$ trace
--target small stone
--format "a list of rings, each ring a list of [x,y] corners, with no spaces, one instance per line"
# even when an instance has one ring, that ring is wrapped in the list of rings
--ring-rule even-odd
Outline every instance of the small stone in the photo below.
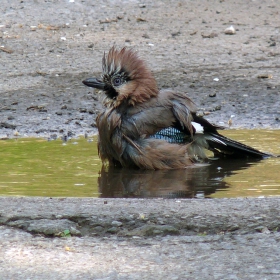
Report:
[[[228,230],[228,231],[233,232],[231,231],[235,231],[239,229],[240,229],[239,225],[233,225],[229,227]]]
[[[261,233],[268,234],[270,234],[271,233],[269,229],[266,227],[264,227],[261,231]]]
[[[138,22],[146,22],[147,20],[141,17],[137,17],[136,20]]]
[[[47,236],[54,236],[58,235],[65,230],[69,229],[71,235],[77,235],[77,236],[81,235],[80,231],[76,228],[76,224],[74,222],[64,219],[55,220],[45,219],[41,219],[39,220],[33,220],[29,221],[29,224],[24,226],[23,228],[24,228],[29,232],[43,234]]]
[[[55,140],[58,138],[57,134],[51,134],[50,137],[50,139]]]
[[[232,35],[236,34],[236,31],[234,27],[232,26],[229,27],[224,30],[224,33],[227,35]]]
[[[166,225],[145,225],[132,231],[129,234],[133,236],[150,236],[163,235],[161,236],[170,235],[177,235],[179,234],[179,230],[172,226]]]
[[[84,113],[88,112],[87,111],[87,109],[85,108],[79,108],[79,112]]]
[[[118,221],[114,221],[111,223],[112,225],[113,226],[119,227],[123,225],[123,223]]]
[[[279,275],[280,274],[280,270],[276,269],[272,269],[270,272],[271,274],[275,274]]]
[[[210,92],[209,97],[216,97],[216,93],[211,93]]]
[[[265,227],[263,226],[257,226],[259,227],[255,227],[255,230],[258,232],[262,232]]]
[[[94,231],[99,232],[103,231],[105,229],[101,226],[96,226],[95,228],[94,226]]]
[[[204,38],[213,38],[218,37],[218,34],[214,32],[213,32],[209,34],[205,34],[203,33],[200,35]]]
[[[131,221],[130,221],[126,224],[129,225],[135,225],[135,221],[133,220]]]
[[[113,234],[118,232],[120,230],[116,227],[112,227],[107,230],[108,233],[112,233]]]
[[[262,79],[269,79],[273,78],[273,75],[271,74],[261,74],[257,76],[257,78]]]
[[[70,227],[70,233],[71,235],[80,236],[81,234],[81,232],[75,227]]]
[[[0,124],[0,128],[15,129],[16,127],[16,125],[10,124],[5,122],[1,122]]]
[[[9,138],[7,134],[5,135],[0,135],[0,140],[8,140]]]
[[[182,32],[178,31],[176,32],[172,32],[171,35],[173,37],[179,36],[181,33]]]

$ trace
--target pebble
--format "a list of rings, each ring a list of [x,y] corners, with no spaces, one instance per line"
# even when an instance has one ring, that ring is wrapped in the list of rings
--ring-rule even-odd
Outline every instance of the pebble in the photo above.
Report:
[[[129,235],[136,236],[149,236],[164,235],[162,236],[169,235],[177,235],[179,234],[179,230],[172,226],[168,225],[145,225],[143,226],[138,228],[129,233]]]
[[[94,227],[94,230],[98,232],[100,232],[104,230],[105,229],[101,226],[98,226]]]
[[[259,79],[272,79],[273,77],[273,75],[271,74],[261,74],[256,77]]]
[[[118,232],[120,230],[116,227],[112,227],[107,230],[108,233],[112,233],[113,234]]]
[[[216,97],[216,93],[211,93],[210,92],[209,97]]]
[[[88,112],[87,111],[87,109],[85,108],[79,108],[79,112],[84,113]]]
[[[228,35],[232,35],[236,34],[236,31],[234,27],[232,26],[229,27],[224,30],[224,33]]]
[[[112,226],[120,227],[124,224],[123,223],[118,221],[114,221],[110,224],[112,224]]]

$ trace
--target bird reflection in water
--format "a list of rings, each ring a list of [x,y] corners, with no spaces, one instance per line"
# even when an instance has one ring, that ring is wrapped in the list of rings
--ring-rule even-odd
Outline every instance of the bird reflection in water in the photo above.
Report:
[[[101,198],[153,198],[157,197],[168,198],[201,198],[209,196],[217,191],[229,188],[231,185],[226,182],[225,178],[230,176],[238,172],[238,170],[246,169],[253,164],[255,164],[260,160],[243,160],[237,159],[232,161],[222,160],[217,160],[208,165],[171,170],[143,170],[137,169],[119,168],[111,166],[102,166],[98,180],[98,185]]]

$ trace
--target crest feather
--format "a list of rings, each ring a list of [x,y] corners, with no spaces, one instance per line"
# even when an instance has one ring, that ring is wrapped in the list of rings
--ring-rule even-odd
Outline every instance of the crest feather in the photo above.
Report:
[[[111,76],[117,73],[121,72],[125,72],[128,78],[128,82],[119,93],[119,95],[116,99],[116,103],[114,102],[117,106],[125,100],[128,99],[129,104],[134,105],[145,101],[158,94],[158,90],[156,82],[151,72],[148,68],[143,60],[139,58],[137,52],[131,49],[125,47],[119,50],[113,46],[109,51],[108,54],[104,53],[102,61],[103,76]]]

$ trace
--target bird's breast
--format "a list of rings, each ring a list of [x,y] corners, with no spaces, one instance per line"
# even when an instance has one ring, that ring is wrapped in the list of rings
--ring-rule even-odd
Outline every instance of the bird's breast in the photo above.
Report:
[[[107,109],[98,116],[97,121],[97,126],[99,134],[99,138],[98,145],[99,151],[101,158],[110,160],[112,158],[119,160],[122,154],[124,149],[124,145],[122,137],[121,129],[121,125],[122,121],[121,114],[117,110]]]

